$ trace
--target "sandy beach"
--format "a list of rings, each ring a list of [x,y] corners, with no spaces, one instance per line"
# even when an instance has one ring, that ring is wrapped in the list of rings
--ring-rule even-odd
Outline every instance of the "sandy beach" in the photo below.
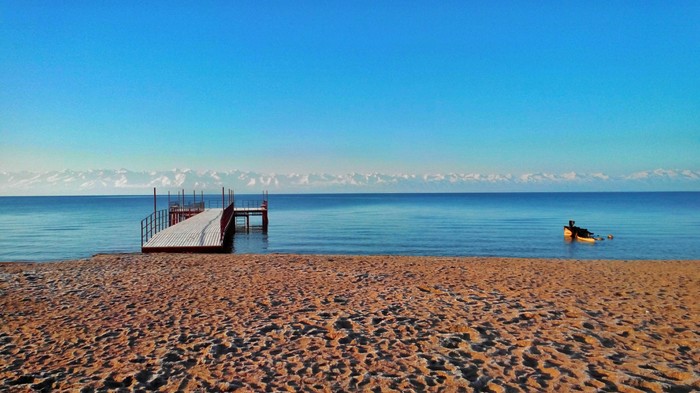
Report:
[[[378,391],[512,392],[555,391],[686,392],[700,389],[700,261],[580,261],[533,259],[366,256],[125,254],[96,256],[87,260],[47,263],[0,263],[0,391],[305,391],[309,392]]]

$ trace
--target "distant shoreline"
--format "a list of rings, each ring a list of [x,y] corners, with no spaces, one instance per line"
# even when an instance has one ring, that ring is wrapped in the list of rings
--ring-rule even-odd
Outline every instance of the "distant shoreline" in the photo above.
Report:
[[[318,391],[377,389],[402,391],[452,389],[504,391],[543,390],[566,391],[576,387],[654,391],[699,389],[700,336],[696,332],[700,317],[700,261],[612,261],[477,257],[473,258],[268,254],[100,254],[88,259],[50,263],[0,263],[0,312],[3,322],[0,347],[0,388],[128,389],[280,391],[284,389]]]

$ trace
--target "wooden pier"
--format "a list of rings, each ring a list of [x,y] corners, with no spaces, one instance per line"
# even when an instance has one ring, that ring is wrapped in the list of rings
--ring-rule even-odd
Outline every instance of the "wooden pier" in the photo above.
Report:
[[[262,230],[266,233],[268,226],[268,206],[267,193],[263,193],[263,201],[235,201],[230,190],[226,208],[206,208],[203,201],[186,206],[178,204],[169,204],[168,210],[155,210],[155,189],[154,191],[154,212],[141,222],[142,253],[161,252],[217,253],[226,251],[226,242],[229,237],[236,229],[237,222],[241,220],[247,231],[250,227],[250,217],[259,215],[262,219]],[[222,191],[222,205],[226,201]]]
[[[223,244],[220,227],[223,209],[207,209],[199,213],[172,226],[170,226],[155,234],[146,242],[142,246],[142,252],[218,252],[222,251]]]

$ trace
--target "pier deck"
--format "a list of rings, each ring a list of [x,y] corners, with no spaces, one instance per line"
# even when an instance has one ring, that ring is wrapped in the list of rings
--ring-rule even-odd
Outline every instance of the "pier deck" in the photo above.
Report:
[[[174,225],[164,229],[157,233],[142,246],[142,252],[217,252],[223,250],[223,246],[220,225],[223,209],[205,209],[204,211]]]

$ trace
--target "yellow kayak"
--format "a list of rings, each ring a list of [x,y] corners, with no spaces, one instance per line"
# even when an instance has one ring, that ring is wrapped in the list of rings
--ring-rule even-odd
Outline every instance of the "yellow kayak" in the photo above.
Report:
[[[583,242],[591,243],[595,243],[596,242],[595,238],[587,237],[583,237],[576,235],[576,240]]]

